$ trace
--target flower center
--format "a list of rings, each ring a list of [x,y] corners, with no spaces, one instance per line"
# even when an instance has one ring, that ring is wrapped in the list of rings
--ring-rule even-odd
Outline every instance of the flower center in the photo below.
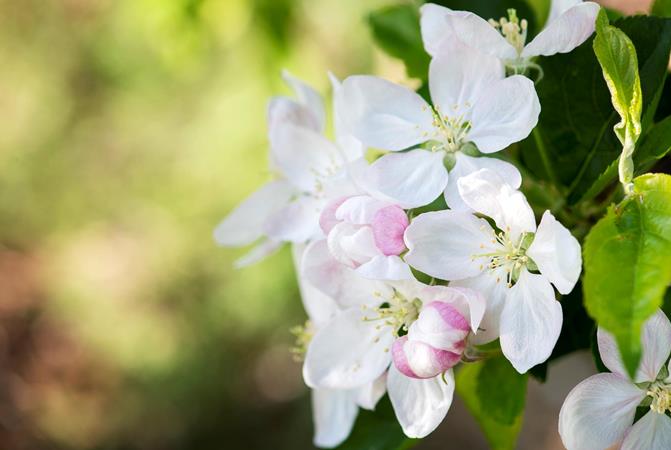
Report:
[[[372,316],[365,315],[363,321],[381,321],[375,328],[380,329],[384,326],[388,326],[392,328],[392,333],[397,337],[403,334],[406,334],[411,324],[418,318],[422,303],[420,299],[409,299],[404,296],[394,288],[393,295],[378,307],[371,310]],[[381,293],[377,292],[373,294],[378,297],[382,297]],[[363,309],[369,309],[364,304]]]
[[[515,9],[507,9],[508,18],[503,17],[498,20],[490,19],[489,23],[501,33],[507,41],[516,49],[518,56],[520,56],[526,42],[528,24],[526,19],[519,20]]]
[[[513,283],[519,278],[520,273],[523,268],[527,268],[531,270],[535,270],[536,266],[532,259],[526,255],[526,251],[533,240],[533,233],[523,233],[516,243],[511,240],[508,232],[500,232],[492,231],[492,235],[491,243],[496,245],[497,249],[491,252],[472,255],[472,260],[474,261],[479,258],[486,258],[490,262],[481,264],[480,269],[485,270],[494,271],[502,268],[506,273],[506,283],[508,287],[512,287]],[[480,248],[484,249],[485,245],[481,244]],[[497,283],[501,281],[498,277]]]
[[[290,348],[290,352],[293,356],[293,359],[297,362],[302,362],[307,351],[307,348],[315,332],[312,323],[308,320],[302,325],[297,325],[291,328],[290,331],[296,338],[294,346]]]
[[[659,381],[652,384],[648,389],[647,396],[651,397],[652,401],[649,408],[656,413],[663,414],[667,411],[671,412],[671,385],[668,385],[660,381]]]
[[[431,109],[433,120],[432,124],[434,129],[433,135],[429,138],[437,144],[432,146],[431,151],[444,151],[448,153],[453,153],[459,150],[466,141],[467,135],[471,128],[471,123],[465,119],[466,110],[472,108],[468,102],[463,105],[452,105],[450,114],[444,114],[437,105]],[[428,138],[430,134],[429,132],[424,132],[421,137]],[[427,107],[423,106],[424,111]]]

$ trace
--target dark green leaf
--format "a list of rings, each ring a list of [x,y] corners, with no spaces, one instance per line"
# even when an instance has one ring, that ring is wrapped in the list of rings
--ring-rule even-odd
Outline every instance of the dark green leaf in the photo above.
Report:
[[[421,440],[407,438],[403,433],[401,428],[396,419],[390,401],[386,395],[377,404],[375,411],[360,410],[358,418],[353,430],[346,442],[337,447],[338,450],[406,450],[411,448]]]
[[[589,188],[619,155],[622,147],[612,130],[617,121],[617,114],[613,111],[608,90],[591,44],[589,40],[571,53],[539,58],[538,62],[544,69],[545,77],[537,86],[542,108],[538,126],[532,136],[521,143],[520,148],[523,162],[536,177],[550,181],[554,178],[564,191],[570,191],[569,202],[574,203],[597,194],[598,190]],[[654,112],[655,100],[666,76],[669,51],[671,47],[671,20],[649,17],[637,16],[616,21],[614,25],[626,33],[637,49],[643,103],[643,134]],[[612,177],[602,181],[603,187],[612,181]],[[589,190],[590,196],[585,195]]]
[[[638,364],[641,349],[640,332],[642,323],[662,305],[662,297],[671,280],[671,176],[662,174],[648,174],[634,179],[634,193],[623,200],[621,204],[610,208],[606,216],[593,227],[586,239],[583,250],[585,271],[583,281],[585,304],[589,313],[598,324],[615,335],[626,366],[630,373],[634,373]]]
[[[639,173],[649,170],[654,164],[658,160],[665,156],[671,149],[671,115],[663,120],[654,125],[641,141],[634,155],[634,159],[636,168]]]
[[[408,76],[426,80],[430,58],[424,50],[420,29],[418,8],[410,4],[402,4],[382,8],[371,13],[368,19],[375,41],[385,52],[392,56],[400,59],[404,62]]]
[[[479,424],[489,443],[494,450],[510,450],[514,449],[521,426],[525,401],[528,376],[518,374],[506,359],[500,356],[479,362],[465,365],[457,372],[456,381],[456,388],[471,413]]]

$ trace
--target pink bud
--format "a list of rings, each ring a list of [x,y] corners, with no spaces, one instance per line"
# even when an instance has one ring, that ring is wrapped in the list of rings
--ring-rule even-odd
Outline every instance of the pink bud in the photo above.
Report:
[[[404,233],[409,224],[408,217],[403,209],[396,205],[392,205],[380,209],[375,214],[371,224],[376,245],[385,256],[398,255],[403,252],[406,248],[404,241]]]
[[[449,351],[454,353],[461,354],[465,347],[465,341],[470,331],[469,323],[462,313],[451,304],[443,301],[432,301],[424,306],[417,319],[410,327],[408,334],[412,340],[423,342],[437,349]]]
[[[392,346],[392,358],[396,367],[400,372],[409,377],[422,379],[427,378],[431,378],[440,374],[451,368],[459,362],[461,355],[447,351],[437,349],[423,342],[409,340],[407,335],[396,340]]]

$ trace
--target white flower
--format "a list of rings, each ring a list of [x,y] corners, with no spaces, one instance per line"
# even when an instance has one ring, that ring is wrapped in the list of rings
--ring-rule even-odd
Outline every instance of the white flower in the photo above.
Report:
[[[414,208],[431,202],[444,190],[447,203],[452,208],[464,208],[459,198],[456,183],[459,177],[484,167],[495,170],[516,188],[522,180],[515,166],[494,158],[476,158],[461,152],[472,143],[483,153],[495,153],[527,137],[537,123],[540,107],[533,83],[524,76],[506,77],[502,66],[496,58],[475,51],[455,41],[449,53],[442,52],[436,55],[431,62],[429,72],[429,86],[433,103],[433,108],[420,95],[406,88],[373,76],[355,76],[347,78],[342,85],[343,114],[353,135],[367,146],[394,152],[425,144],[431,149],[418,149],[403,153],[390,153],[375,161],[366,171],[363,180],[374,185],[369,191],[376,192],[380,198],[392,198],[405,208]],[[443,161],[446,157],[455,164],[449,179]]]
[[[667,414],[671,412],[671,367],[665,366],[671,351],[671,324],[664,313],[659,310],[642,326],[642,358],[634,380],[630,379],[624,368],[615,340],[609,333],[599,328],[597,338],[602,361],[612,373],[601,373],[590,377],[578,384],[568,395],[561,409],[559,420],[559,432],[567,450],[603,450],[617,445],[622,450],[665,450],[671,448],[671,419]],[[637,407],[649,405],[649,411],[634,423]]]
[[[459,192],[466,204],[475,212],[491,218],[496,225],[497,231],[484,219],[463,211],[440,211],[421,214],[412,221],[405,234],[406,246],[410,249],[405,259],[409,265],[434,277],[451,281],[450,286],[468,287],[482,292],[489,303],[481,326],[485,330],[474,338],[482,344],[499,337],[503,353],[520,373],[546,360],[551,353],[561,330],[562,310],[555,297],[551,282],[561,294],[568,294],[577,282],[581,268],[580,244],[549,212],[545,212],[537,230],[533,212],[522,193],[514,189],[493,171],[482,169],[459,180]]]
[[[403,235],[409,223],[406,212],[399,206],[391,202],[378,200],[368,195],[358,195],[349,197],[338,198],[326,206],[320,218],[320,224],[327,237],[328,246],[331,253],[338,261],[355,270],[361,276],[374,279],[390,280],[411,279],[412,274],[408,266],[398,256],[406,250]]]
[[[411,367],[426,378],[410,377],[400,372],[392,361],[391,350],[400,333],[411,331],[431,344],[447,346],[456,353],[462,350],[463,330],[437,329],[436,325],[444,319],[435,315],[434,306],[427,306],[431,311],[424,313],[424,306],[439,302],[449,305],[469,322],[471,332],[475,332],[484,313],[485,299],[475,291],[438,286],[426,286],[414,281],[383,283],[362,279],[352,270],[337,262],[328,263],[329,254],[325,243],[317,241],[308,246],[302,264],[306,278],[312,285],[331,292],[335,285],[337,298],[350,301],[343,305],[343,310],[315,334],[308,347],[303,374],[308,386],[321,389],[355,389],[366,385],[387,373],[386,387],[396,415],[406,435],[413,437],[424,437],[436,428],[445,416],[451,404],[454,388],[454,380],[451,367],[456,361],[444,365],[436,364],[431,355],[405,353],[412,362],[401,367]],[[419,316],[425,317],[418,326],[413,326]],[[358,283],[351,277],[358,277]]]
[[[336,79],[331,77],[333,83],[336,130],[336,143],[331,142],[323,135],[325,114],[321,98],[315,90],[284,72],[283,78],[294,90],[298,100],[278,96],[269,103],[268,116],[271,168],[278,174],[276,179],[267,183],[244,201],[223,220],[214,231],[216,243],[226,246],[245,246],[265,237],[257,247],[237,262],[238,266],[250,264],[261,259],[276,249],[284,242],[302,243],[321,236],[318,220],[322,208],[331,197],[357,192],[344,171],[345,165],[362,157],[362,147],[348,132],[341,119],[340,85]]]
[[[312,389],[312,408],[314,427],[314,443],[317,447],[332,448],[342,443],[349,435],[355,422],[360,407],[369,410],[373,410],[379,399],[384,395],[386,387],[386,378],[382,376],[356,389]],[[314,333],[330,321],[340,312],[340,308],[334,300],[315,288],[302,277],[299,272],[299,285],[304,306],[309,318],[306,326],[295,330],[298,338],[298,344],[302,347],[306,346]],[[304,251],[305,245],[293,245],[294,261],[298,267]],[[299,348],[298,351],[304,351],[306,348]]]
[[[456,11],[434,4],[426,4],[421,9],[421,29],[425,48],[429,54],[434,55],[440,52],[453,41],[457,39],[477,50],[499,58],[516,73],[523,73],[526,68],[532,66],[530,59],[540,55],[549,56],[558,53],[566,53],[571,51],[591,36],[595,27],[595,20],[599,10],[598,4],[579,0],[553,0],[548,19],[543,30],[527,44],[527,20],[518,18],[514,9],[508,11],[510,17],[487,21],[473,13],[465,11]]]

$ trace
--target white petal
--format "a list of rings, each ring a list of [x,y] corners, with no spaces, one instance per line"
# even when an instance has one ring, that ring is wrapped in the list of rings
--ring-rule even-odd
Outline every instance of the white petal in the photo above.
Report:
[[[498,58],[484,53],[474,51],[472,47],[468,47],[456,39],[432,59],[429,69],[429,87],[434,107],[438,107],[441,114],[450,117],[464,116],[467,121],[470,117],[470,105],[475,104],[481,93],[490,83],[502,80],[505,76],[504,67]]]
[[[421,28],[425,49],[430,55],[434,56],[448,48],[457,40],[481,52],[504,59],[511,59],[517,56],[516,50],[508,43],[504,37],[485,20],[475,14],[465,11],[455,11],[436,5],[428,4],[421,7]]]
[[[558,53],[566,53],[571,51],[587,40],[593,34],[595,27],[595,22],[599,9],[599,5],[593,2],[584,2],[570,8],[559,16],[550,21],[546,26],[532,41],[527,44],[522,52],[521,56],[526,58],[540,55],[549,56]]]
[[[397,418],[405,434],[412,438],[423,438],[432,432],[441,423],[450,407],[452,402],[455,384],[452,370],[448,370],[443,376],[426,379],[409,378],[399,372],[393,365],[389,368],[387,390]]]
[[[354,270],[356,273],[365,278],[373,280],[388,280],[392,281],[413,279],[414,278],[409,267],[399,256],[394,255],[388,256],[380,255],[374,257],[368,262],[363,264]]]
[[[521,182],[521,175],[518,169],[514,165],[500,159],[488,157],[474,157],[466,155],[460,152],[455,152],[456,164],[449,173],[449,179],[444,194],[447,205],[454,210],[472,210],[463,202],[458,190],[458,179],[484,168],[489,169],[496,173],[508,184],[514,189],[519,189]]]
[[[626,431],[633,422],[637,406],[645,396],[645,392],[639,389],[626,379],[614,374],[602,373],[590,377],[575,386],[568,395],[561,409],[559,419],[559,431],[563,443],[568,450],[604,450],[620,442]]]
[[[336,219],[359,225],[368,224],[372,223],[375,214],[381,209],[391,204],[385,201],[379,200],[367,195],[360,195],[351,197],[342,202],[336,210],[335,215]]]
[[[418,149],[407,152],[401,153],[390,153],[378,159],[365,170],[362,182],[365,189],[375,196],[397,204],[405,209],[420,207],[430,203],[437,198],[444,189],[448,181],[448,173],[443,164],[443,153]]]
[[[302,127],[313,130],[321,133],[322,125],[312,112],[302,104],[292,99],[282,96],[278,96],[271,99],[268,105],[267,113],[268,131],[269,140],[271,144],[275,141],[277,132],[283,127],[288,124]]]
[[[352,391],[346,390],[316,389],[312,391],[312,411],[314,427],[314,445],[321,448],[333,448],[344,442],[349,435],[351,431],[358,413],[358,407],[354,400]]]
[[[342,166],[344,162],[341,154],[335,145],[322,135],[310,129],[287,124],[277,130],[271,148],[271,158],[273,163],[286,177],[293,185],[302,190],[308,192],[316,191],[322,180],[332,174],[335,166]]]
[[[369,261],[374,257],[382,254],[380,250],[376,246],[372,229],[368,226],[355,225],[345,222],[340,222],[329,233],[327,239],[329,250],[334,257],[343,264],[352,268],[358,267],[359,265]]]
[[[360,141],[354,137],[348,123],[344,117],[347,113],[344,107],[344,101],[342,97],[342,87],[340,82],[333,74],[329,72],[329,78],[331,82],[333,94],[333,111],[334,131],[336,143],[342,151],[347,161],[354,161],[364,156],[365,149]]]
[[[571,292],[579,277],[582,265],[581,251],[580,244],[563,225],[556,220],[550,211],[546,211],[543,215],[532,243],[526,254],[531,257],[538,267],[540,272],[551,281],[560,293],[565,295]]]
[[[494,271],[486,271],[476,277],[449,282],[451,287],[463,287],[473,289],[481,293],[486,300],[486,309],[478,328],[477,333],[470,338],[470,342],[478,345],[490,342],[498,338],[500,333],[499,326],[501,313],[505,304],[505,299],[509,290],[506,280],[507,275],[504,268],[500,268]]]
[[[377,77],[369,76],[354,76],[346,79],[342,86],[342,96],[346,119],[354,136],[368,146],[391,151],[403,150],[426,141],[428,134],[433,132],[433,117],[429,106],[418,94],[409,89]]]
[[[501,316],[500,325],[500,342],[503,353],[519,373],[525,373],[532,367],[545,361],[550,356],[560,334],[563,319],[561,304],[555,300],[554,292],[550,284],[543,276],[529,273],[526,269],[523,269],[517,282],[509,291]]]
[[[282,246],[284,242],[268,239],[264,239],[241,257],[234,261],[234,267],[240,269],[254,264],[264,259],[268,256],[272,254]]]
[[[634,380],[637,383],[654,381],[662,367],[669,357],[671,350],[671,323],[662,310],[658,310],[655,314],[645,321],[641,331],[642,355]],[[624,367],[616,341],[612,334],[600,327],[597,331],[597,340],[601,359],[608,369],[623,376],[629,377]]]
[[[375,307],[379,305],[380,299],[375,294],[379,292],[385,295],[392,290],[385,283],[364,278],[351,269],[345,266],[333,258],[324,239],[309,244],[302,260],[300,272],[310,284],[332,298],[343,308],[354,306],[360,307],[363,305]]]
[[[635,423],[622,443],[621,450],[668,450],[671,445],[671,420],[668,416],[650,411]]]
[[[252,194],[232,211],[214,230],[214,239],[221,246],[243,246],[252,243],[263,235],[263,226],[268,217],[278,210],[286,205],[295,192],[294,188],[286,182],[280,180],[267,183]]]
[[[323,132],[325,120],[325,109],[321,95],[311,87],[305,83],[291,75],[288,71],[284,70],[282,76],[284,80],[294,91],[299,101],[314,117],[318,126],[314,131]]]
[[[416,297],[420,299],[425,306],[433,301],[439,301],[446,302],[457,309],[468,321],[473,332],[476,332],[484,316],[487,305],[487,301],[481,292],[464,286],[459,286],[454,282],[448,287],[439,285],[429,286],[424,286],[418,290]]]
[[[537,123],[540,110],[540,103],[533,82],[523,75],[514,75],[504,79],[491,82],[482,90],[479,98],[473,106],[471,118],[472,122],[472,128],[468,135],[469,139],[476,144],[479,150],[484,153],[492,153],[502,150],[511,144],[522,140],[528,136]]]
[[[582,3],[582,0],[552,0],[551,2],[549,15],[546,24],[553,21],[566,11],[574,6]]]
[[[292,255],[295,269],[296,269],[299,288],[301,295],[302,302],[311,323],[318,329],[334,317],[340,310],[337,304],[334,300],[312,285],[301,271],[303,257],[304,257],[307,245],[303,244],[294,244],[292,247]]]
[[[285,241],[299,243],[322,236],[323,234],[319,225],[319,219],[321,211],[323,207],[323,201],[317,199],[311,196],[302,195],[269,217],[264,226],[265,234],[272,239],[279,241]]]
[[[372,382],[365,385],[355,390],[356,399],[356,403],[362,408],[369,410],[374,410],[376,405],[386,391],[386,373],[385,373]]]
[[[405,233],[405,242],[409,250],[404,259],[412,267],[431,276],[445,280],[455,280],[473,277],[481,273],[486,263],[486,258],[478,258],[474,255],[489,253],[493,231],[487,222],[483,219],[478,218],[469,213],[446,210],[421,214],[411,222]]]
[[[505,232],[508,237],[515,243],[522,233],[536,231],[536,226],[534,214],[524,195],[510,186],[497,174],[489,169],[482,169],[460,178],[457,183],[460,196],[466,205],[476,212],[486,215],[494,220],[498,228]]]
[[[316,333],[308,347],[303,368],[303,373],[306,384],[311,387],[338,389],[348,389],[357,388],[375,380],[384,373],[391,361],[390,350],[394,337],[390,327],[385,326],[378,329],[375,323],[365,320],[365,313],[359,308],[352,308],[341,313]]]

